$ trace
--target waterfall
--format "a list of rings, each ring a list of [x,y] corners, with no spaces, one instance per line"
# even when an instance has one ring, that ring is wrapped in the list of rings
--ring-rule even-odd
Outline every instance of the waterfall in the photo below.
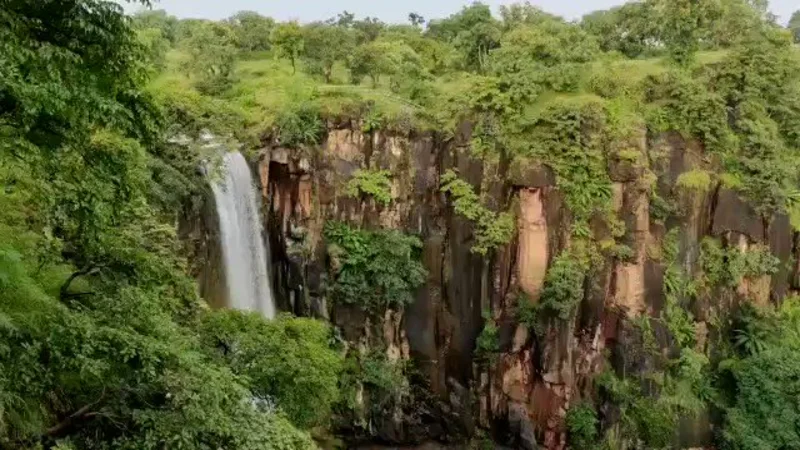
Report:
[[[258,311],[268,318],[274,318],[275,312],[267,266],[268,249],[263,236],[258,200],[250,169],[244,157],[238,152],[225,153],[223,160],[224,164],[221,180],[211,182],[219,218],[221,242],[228,295],[228,306],[241,310]]]

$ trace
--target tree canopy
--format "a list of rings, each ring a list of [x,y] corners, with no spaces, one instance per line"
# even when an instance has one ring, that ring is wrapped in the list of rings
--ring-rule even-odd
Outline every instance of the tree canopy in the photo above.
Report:
[[[236,366],[214,355],[215,344],[198,323],[214,322],[217,313],[206,309],[190,276],[174,226],[180,206],[205,189],[195,170],[203,156],[168,140],[170,114],[146,90],[151,60],[133,24],[113,2],[78,0],[68,9],[60,2],[5,1],[0,14],[0,124],[0,325],[0,446],[4,448],[132,449],[165,448],[298,449],[316,447],[307,433],[290,422],[284,412],[308,391],[296,389],[292,399],[265,404],[250,401],[259,392]],[[293,340],[311,345],[304,356],[317,358],[335,384],[338,356],[327,345],[325,324],[307,325],[289,318],[267,324],[262,318],[250,318],[268,329],[294,328]],[[217,24],[203,22],[187,40],[217,37]],[[153,14],[148,29],[164,29],[163,15]],[[276,376],[289,377],[289,366],[272,365]],[[218,70],[209,64],[199,71],[204,75]]]

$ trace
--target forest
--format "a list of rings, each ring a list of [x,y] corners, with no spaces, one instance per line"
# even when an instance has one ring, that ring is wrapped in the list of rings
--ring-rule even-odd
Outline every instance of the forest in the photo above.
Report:
[[[687,272],[674,218],[700,194],[723,188],[735,193],[762,219],[788,217],[795,251],[800,238],[800,10],[784,25],[768,12],[767,0],[642,0],[568,21],[526,3],[507,4],[496,11],[477,1],[441,19],[409,12],[408,23],[390,23],[346,11],[321,23],[282,22],[245,10],[223,20],[177,19],[144,0],[141,11],[127,16],[119,4],[105,0],[0,0],[0,448],[76,450],[125,449],[291,450],[353,448],[365,443],[394,444],[374,433],[381,414],[432,401],[413,359],[397,361],[380,348],[360,348],[324,317],[287,310],[270,320],[256,313],[210,307],[196,281],[199,265],[180,229],[187,217],[196,216],[210,189],[204,168],[222,156],[197,141],[204,132],[229,141],[252,161],[265,146],[314,156],[336,126],[356,123],[359,133],[436,136],[437,142],[456,142],[464,122],[471,125],[468,154],[488,167],[507,168],[533,160],[548,168],[570,218],[562,250],[551,259],[535,302],[520,292],[510,320],[529,332],[532,348],[541,348],[548,331],[579,322],[589,281],[604,261],[632,262],[639,254],[626,237],[626,222],[615,215],[611,160],[642,170],[636,186],[648,200],[650,220],[670,230],[646,255],[662,262],[664,306],[655,314],[629,317],[648,367],[638,371],[603,370],[567,408],[559,425],[567,441],[547,449],[679,449],[675,436],[682,423],[703,411],[713,448],[737,450],[800,449],[800,290],[790,289],[764,303],[741,301],[701,319],[711,329],[699,339],[697,305],[732,296],[744,280],[787,273],[798,261],[784,261],[752,241],[747,251],[712,238],[700,239],[695,271]],[[376,318],[410,307],[430,275],[418,233],[329,220],[322,231],[333,267],[328,302],[356,306]],[[491,197],[492,180],[471,181],[455,168],[437,175],[437,193],[453,216],[470,224],[469,255],[488,262],[516,240],[520,201]],[[677,176],[674,198],[659,194],[657,177],[631,144],[644,129],[648,137],[670,131],[702,146],[702,164]],[[381,209],[398,202],[392,184],[403,175],[376,166],[358,170],[341,191]],[[448,435],[453,449],[525,448],[496,423],[479,420]],[[503,323],[486,310],[479,335],[470,340],[475,371],[493,371],[507,350],[500,337]]]

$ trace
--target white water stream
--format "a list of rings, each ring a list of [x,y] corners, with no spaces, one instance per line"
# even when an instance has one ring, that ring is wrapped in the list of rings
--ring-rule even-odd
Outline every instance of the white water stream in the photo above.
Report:
[[[221,179],[211,182],[219,218],[221,241],[228,294],[228,306],[237,309],[261,312],[266,318],[273,318],[275,314],[275,306],[273,301],[267,264],[268,247],[265,243],[256,189],[250,169],[244,157],[238,152],[225,153]]]

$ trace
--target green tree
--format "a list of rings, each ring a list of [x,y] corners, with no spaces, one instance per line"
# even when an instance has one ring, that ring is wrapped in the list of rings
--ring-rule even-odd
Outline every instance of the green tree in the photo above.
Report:
[[[284,317],[268,322],[256,314],[247,314],[235,311],[219,311],[206,316],[201,328],[206,344],[213,356],[232,369],[234,373],[246,377],[250,390],[256,398],[274,401],[298,427],[305,428],[324,424],[329,418],[332,406],[338,399],[337,383],[342,365],[341,355],[328,346],[331,331],[325,323],[313,320]]]
[[[672,59],[680,64],[686,64],[692,61],[696,52],[700,47],[701,41],[706,40],[711,36],[711,25],[721,17],[722,11],[719,0],[652,0],[654,5],[655,13],[659,19],[659,35]]]
[[[585,30],[596,38],[602,50],[607,51],[617,51],[629,57],[637,57],[644,54],[655,52],[657,48],[659,32],[658,27],[659,22],[650,3],[642,2],[631,2],[619,7],[591,13],[582,18],[581,25]]]
[[[476,2],[471,5],[463,8],[461,12],[442,20],[434,20],[430,22],[427,32],[428,36],[452,43],[462,55],[464,69],[481,72],[486,68],[489,52],[493,49],[498,47],[501,36],[501,30],[500,23],[492,17],[490,7],[482,3]]]
[[[166,68],[166,55],[170,48],[169,40],[164,37],[161,29],[155,28],[145,28],[137,30],[137,35],[140,42],[144,49],[146,59],[149,64],[156,72],[161,71]]]
[[[425,18],[421,15],[415,12],[411,12],[408,16],[408,19],[412,26],[416,27],[420,27],[425,24]]]
[[[326,23],[333,25],[337,25],[346,28],[350,28],[354,26],[355,21],[355,14],[346,10],[336,16],[338,17],[329,19]]]
[[[425,97],[427,93],[426,81],[430,77],[419,55],[409,46],[400,41],[395,41],[380,39],[357,47],[347,62],[353,83],[359,84],[365,75],[370,77],[373,87],[377,87],[384,76],[388,78],[390,89],[396,93],[401,93],[413,100],[419,100]]]
[[[789,30],[792,32],[793,38],[795,43],[800,43],[800,10],[794,12],[789,21],[788,26]]]
[[[132,20],[135,27],[139,29],[159,29],[163,37],[169,41],[173,45],[176,43],[178,35],[178,20],[176,17],[169,15],[163,10],[143,10],[136,13],[132,16]]]
[[[181,45],[190,56],[184,66],[190,74],[196,87],[203,92],[211,94],[218,94],[232,85],[236,50],[234,44],[234,36],[229,27],[222,24],[211,22],[205,22],[194,28],[191,34]]]
[[[357,32],[357,43],[361,44],[374,41],[379,37],[386,27],[386,24],[377,18],[371,17],[366,17],[366,18],[354,21],[351,26]]]
[[[227,19],[232,27],[237,47],[246,51],[265,51],[270,49],[270,35],[276,24],[272,18],[263,16],[253,11],[241,11]]]
[[[319,23],[314,23],[304,27],[303,32],[304,45],[303,52],[303,57],[306,62],[305,68],[311,73],[323,75],[325,83],[330,83],[335,62],[344,62],[353,51],[355,47],[355,37],[353,31],[342,26]]]
[[[203,19],[182,19],[178,21],[176,28],[176,44],[179,45],[184,41],[190,38],[195,31],[211,21]]]
[[[527,3],[514,3],[510,5],[501,5],[499,10],[504,30],[506,32],[520,26],[535,26],[548,21],[560,21],[561,19],[544,11],[540,8],[532,5]]]
[[[712,29],[709,39],[714,47],[730,47],[738,44],[745,38],[766,25],[771,26],[772,20],[769,16],[766,1],[758,0],[720,0],[721,11],[719,19],[711,24]]]
[[[294,74],[296,72],[296,63],[304,48],[304,42],[302,30],[297,22],[285,22],[276,26],[271,35],[271,42],[277,49],[280,55],[290,60]]]
[[[491,68],[511,94],[512,102],[531,101],[541,90],[571,91],[577,89],[580,75],[584,69],[581,65],[592,61],[600,51],[594,39],[579,27],[553,19],[540,22],[538,26],[521,26],[511,31],[504,36],[501,47],[493,52],[490,59]]]

